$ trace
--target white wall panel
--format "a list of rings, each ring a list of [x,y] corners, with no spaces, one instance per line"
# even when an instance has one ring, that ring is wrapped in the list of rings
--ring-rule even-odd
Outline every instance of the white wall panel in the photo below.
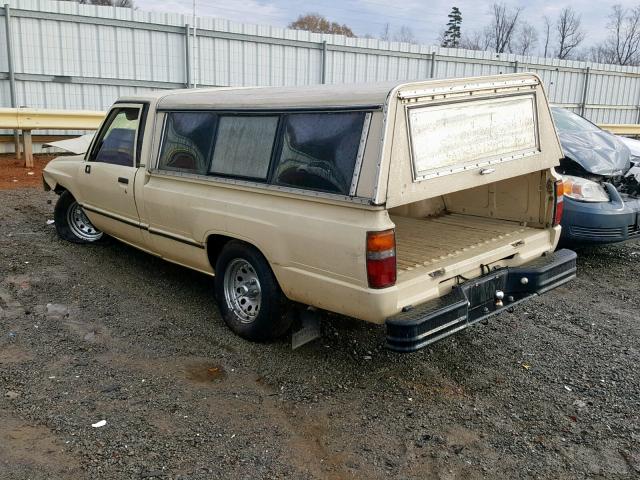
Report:
[[[587,117],[600,122],[637,122],[640,99],[640,69],[579,62],[462,50],[312,33],[205,17],[196,19],[198,35],[195,42],[190,37],[192,78],[200,86],[303,85],[321,83],[324,74],[326,83],[342,83],[421,79],[442,78],[509,73],[516,71],[534,71],[542,78],[552,102],[572,106],[579,113],[583,108]],[[44,0],[9,0],[12,16],[12,35],[18,104],[36,107],[83,109],[106,109],[118,96],[151,89],[180,87],[187,83],[185,25],[194,22],[190,16]],[[8,69],[4,21],[2,17],[0,27],[0,106],[9,106]],[[589,70],[588,91],[584,92],[587,66]],[[432,52],[436,53],[436,62],[432,70]],[[326,42],[326,59],[323,59],[323,42]]]

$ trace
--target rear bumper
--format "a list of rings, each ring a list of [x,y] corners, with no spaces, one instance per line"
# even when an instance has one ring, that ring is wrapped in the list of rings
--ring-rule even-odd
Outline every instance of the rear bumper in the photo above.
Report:
[[[394,316],[386,320],[387,348],[400,352],[408,352],[415,351],[482,320],[500,312],[535,295],[541,294],[573,279],[576,275],[576,253],[570,250],[564,249],[535,260],[519,267],[509,267],[497,270],[475,279],[470,280],[457,286],[446,296],[436,299]],[[504,292],[503,306],[496,302],[496,291]]]
[[[613,185],[605,184],[612,201],[592,203],[577,201],[564,196],[564,211],[562,221],[562,235],[561,239],[563,243],[614,243],[640,237],[640,200],[621,196]]]

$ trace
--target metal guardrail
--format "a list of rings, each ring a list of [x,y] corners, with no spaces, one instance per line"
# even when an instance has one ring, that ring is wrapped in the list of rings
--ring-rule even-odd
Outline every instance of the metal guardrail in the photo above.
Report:
[[[30,168],[34,167],[33,158],[33,151],[31,130],[94,130],[98,128],[105,116],[105,112],[97,111],[54,110],[46,109],[17,108],[0,108],[0,129],[22,130],[22,141],[25,158],[25,167]],[[19,141],[16,137],[16,150],[18,158],[20,158],[20,148]]]
[[[31,130],[93,130],[97,129],[107,113],[100,111],[64,110],[21,108],[0,108],[0,129],[22,130],[23,145],[25,156],[25,167],[33,167],[33,152]],[[599,127],[612,133],[620,135],[640,136],[640,124],[600,124]],[[16,145],[16,151],[20,152],[19,145]]]
[[[19,108],[0,108],[0,129],[38,130],[96,130],[104,118],[106,112],[98,111],[51,110],[47,109]]]
[[[640,125],[636,124],[599,124],[598,126],[603,129],[608,131],[614,134],[621,135],[636,136],[640,136]]]

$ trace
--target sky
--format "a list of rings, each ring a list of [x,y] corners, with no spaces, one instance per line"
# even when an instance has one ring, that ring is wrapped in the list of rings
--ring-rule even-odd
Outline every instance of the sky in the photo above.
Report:
[[[386,23],[390,24],[392,34],[403,25],[410,27],[419,43],[435,44],[440,32],[445,29],[448,14],[453,6],[458,6],[462,13],[462,32],[470,32],[481,29],[490,22],[489,9],[493,2],[438,0],[350,0],[331,0],[311,2],[300,0],[196,0],[196,12],[198,16],[215,16],[241,22],[285,27],[300,14],[315,12],[341,24],[347,24],[357,36],[371,35],[375,37],[380,35]],[[586,34],[583,46],[587,47],[604,39],[606,35],[607,17],[615,3],[627,8],[640,5],[638,0],[617,0],[611,1],[575,0],[571,2],[542,0],[505,0],[506,5],[523,8],[522,18],[536,27],[539,35],[539,47],[542,42],[543,17],[547,15],[554,20],[564,6],[571,6],[581,15],[583,28]],[[133,0],[139,9],[191,14],[193,10],[193,0]]]

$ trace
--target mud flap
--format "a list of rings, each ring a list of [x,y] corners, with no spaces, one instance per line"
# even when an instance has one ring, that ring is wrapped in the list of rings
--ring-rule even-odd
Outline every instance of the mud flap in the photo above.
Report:
[[[320,318],[320,313],[316,310],[310,307],[305,309],[297,308],[293,309],[289,314],[295,316],[294,321],[294,326],[297,322],[299,324],[299,328],[292,333],[292,349],[294,350],[321,337]]]

